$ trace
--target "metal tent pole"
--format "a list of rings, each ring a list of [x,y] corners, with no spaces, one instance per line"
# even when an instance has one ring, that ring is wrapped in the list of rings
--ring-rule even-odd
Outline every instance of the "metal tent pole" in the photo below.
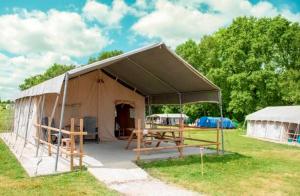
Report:
[[[180,93],[178,93],[179,99],[180,110],[180,114],[179,129],[180,131],[179,132],[180,136],[179,134],[180,140],[180,145],[182,146],[184,145],[183,138],[184,124],[182,116],[182,94]],[[182,159],[183,155],[183,148],[180,148],[180,156]]]
[[[182,121],[182,94],[180,93],[178,93],[179,97],[180,113],[180,117]]]
[[[29,106],[27,117],[26,121],[27,120],[26,124],[25,137],[24,148],[26,146],[27,142],[28,128],[29,124],[29,120],[30,114],[32,112],[30,112],[32,104],[32,97],[30,97],[30,99],[29,103],[30,101]]]
[[[61,140],[61,135],[62,137],[61,131],[63,123],[64,114],[65,108],[66,97],[68,84],[69,76],[67,72],[65,75],[65,80],[64,91],[62,103],[60,119],[59,127],[59,131],[57,144],[57,148],[55,164],[55,171],[57,171],[58,162],[59,152]]]
[[[220,111],[221,123],[221,127],[220,125],[221,129],[221,133],[222,147],[222,153],[224,154],[225,149],[224,148],[224,137],[223,122],[223,115],[222,100],[222,95],[220,90],[219,93],[219,107]]]
[[[21,110],[23,99],[20,99],[18,105],[19,105],[18,110],[18,118],[16,130],[15,133],[16,131],[16,136],[15,140],[17,140],[19,129],[20,122]]]
[[[39,124],[41,125],[42,123],[43,115],[44,105],[45,99],[45,95],[43,95],[42,98],[41,106],[40,115]],[[37,158],[38,154],[40,142],[41,127],[40,125],[38,128],[38,138],[36,152],[36,156]]]

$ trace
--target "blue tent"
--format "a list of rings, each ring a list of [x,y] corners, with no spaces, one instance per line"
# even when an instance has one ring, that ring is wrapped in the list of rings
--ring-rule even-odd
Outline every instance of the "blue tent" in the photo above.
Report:
[[[213,117],[203,116],[205,117],[201,117],[201,118],[196,120],[196,126],[199,127],[216,128],[217,126],[218,121],[221,121],[221,118],[219,117]],[[231,120],[227,118],[223,118],[223,128],[229,128],[227,129],[234,128],[235,128],[234,124]]]

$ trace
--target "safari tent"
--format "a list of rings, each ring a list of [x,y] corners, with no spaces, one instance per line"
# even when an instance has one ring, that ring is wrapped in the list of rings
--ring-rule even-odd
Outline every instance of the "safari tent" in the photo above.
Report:
[[[291,142],[296,143],[300,143],[300,134],[299,130],[300,120],[300,106],[277,106],[273,107],[267,107],[258,111],[253,113],[246,116],[247,126],[247,135],[252,137],[264,139],[271,140],[283,143]]]
[[[147,122],[162,125],[179,125],[179,122],[182,117],[184,121],[187,121],[189,117],[185,114],[175,113],[168,113],[166,114],[153,114],[146,117]]]
[[[37,128],[36,124],[47,124],[58,129],[60,138],[62,129],[67,129],[70,125],[70,118],[85,118],[84,128],[93,127],[96,131],[96,137],[101,141],[115,141],[120,134],[127,134],[126,131],[120,132],[115,130],[129,127],[133,128],[137,126],[137,120],[140,119],[143,127],[144,125],[146,106],[150,106],[154,104],[183,104],[197,102],[211,102],[219,104],[221,109],[221,93],[219,88],[172,51],[164,44],[164,43],[161,43],[141,48],[136,50],[74,69],[54,78],[21,92],[15,99],[14,132],[16,135],[25,139],[25,141],[37,145],[36,139],[37,135]],[[151,106],[147,108],[151,111]]]

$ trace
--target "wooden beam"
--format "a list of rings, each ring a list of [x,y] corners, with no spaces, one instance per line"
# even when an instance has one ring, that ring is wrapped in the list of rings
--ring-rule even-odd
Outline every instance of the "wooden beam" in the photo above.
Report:
[[[142,148],[138,149],[136,148],[132,150],[136,152],[141,151],[139,152],[150,151],[160,150],[169,149],[174,149],[188,147],[202,147],[207,146],[216,145],[216,143],[211,144],[213,143],[209,144],[196,144],[186,145],[172,146],[156,147]]]
[[[80,119],[80,134],[81,132],[80,137],[80,145],[79,149],[80,155],[79,166],[80,164],[80,169],[82,169],[82,165],[83,159],[82,155],[83,151],[83,133],[82,135],[83,129],[83,119]]]
[[[74,136],[72,133],[70,136],[71,144],[71,148],[70,146],[71,150],[70,148],[71,153],[70,158],[70,170],[73,171],[74,169],[74,155],[73,157],[74,149],[74,144],[75,146],[74,140]],[[71,118],[71,125],[70,132],[73,133],[74,131],[74,118]]]
[[[51,144],[50,146],[51,142],[51,129],[48,128],[47,130],[48,136],[47,141],[48,139],[48,154],[50,157],[52,153],[51,152]],[[51,127],[51,122],[48,121],[48,127]]]
[[[217,144],[216,147],[218,156],[219,154],[219,147],[220,149],[219,141],[219,137],[220,127],[220,123],[218,120],[217,129],[217,133],[216,137],[218,138],[216,138],[217,142],[216,140]]]
[[[85,135],[87,135],[87,132],[81,132],[83,133],[79,132],[75,132],[71,133],[70,131],[65,130],[61,130],[62,133],[70,135],[72,134],[73,135],[82,135],[80,134]],[[59,132],[59,130],[60,129],[49,126],[37,124],[35,124],[35,126],[47,129],[51,129],[52,131]]]
[[[141,127],[141,119],[138,119],[138,129],[136,135],[137,133],[137,148],[138,150],[136,154],[136,159],[137,161],[140,160],[140,155],[141,141],[142,140],[141,136],[142,132]]]

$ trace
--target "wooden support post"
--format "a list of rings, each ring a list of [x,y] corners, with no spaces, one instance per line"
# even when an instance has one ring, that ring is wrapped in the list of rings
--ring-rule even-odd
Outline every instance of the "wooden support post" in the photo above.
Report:
[[[218,156],[219,154],[220,144],[219,140],[220,128],[220,121],[218,121],[217,126],[217,139],[216,137],[217,141],[215,142],[217,142],[216,147]]]
[[[142,140],[141,135],[142,134],[141,127],[141,119],[138,119],[138,127],[136,135],[137,133],[137,144],[136,159],[137,161],[140,160],[140,156],[141,140]]]
[[[48,136],[48,155],[51,156],[52,155],[51,150],[51,129],[48,128],[47,130]],[[51,127],[51,122],[52,121],[48,122],[48,126]]]
[[[179,131],[180,145],[181,146],[185,145],[184,144],[183,137],[183,131],[184,125],[183,124],[183,120],[181,117],[179,123],[180,123],[179,126]],[[183,156],[183,149],[184,148],[180,147],[179,154],[180,152],[180,158],[184,157]]]
[[[74,169],[74,144],[75,146],[74,139],[74,118],[71,118],[71,122],[70,133],[71,146],[69,147],[71,148],[70,151],[71,151],[70,154],[70,170],[73,171]]]
[[[80,150],[80,159],[79,161],[80,169],[82,169],[83,153],[83,119],[80,119],[80,148],[79,146]]]

